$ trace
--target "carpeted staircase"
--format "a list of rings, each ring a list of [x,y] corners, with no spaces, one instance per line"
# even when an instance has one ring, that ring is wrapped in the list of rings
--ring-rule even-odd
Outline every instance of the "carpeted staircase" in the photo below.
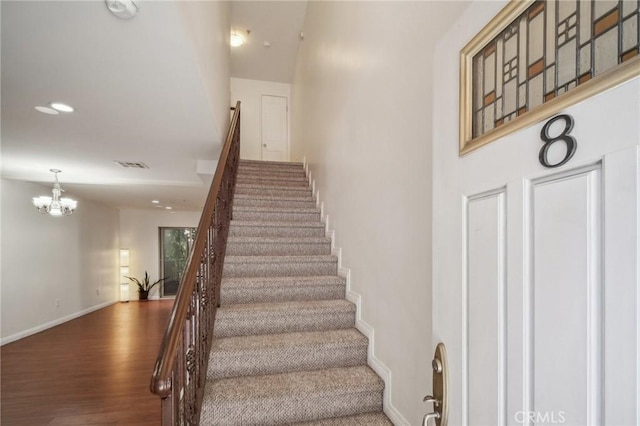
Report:
[[[392,425],[382,412],[383,382],[367,365],[367,338],[355,329],[355,306],[345,299],[345,280],[337,275],[337,258],[331,255],[330,245],[308,182],[301,164],[241,161],[238,176],[222,282],[221,303],[215,322],[215,338],[209,360],[208,380],[202,408],[201,425],[277,425],[281,424],[328,425]]]

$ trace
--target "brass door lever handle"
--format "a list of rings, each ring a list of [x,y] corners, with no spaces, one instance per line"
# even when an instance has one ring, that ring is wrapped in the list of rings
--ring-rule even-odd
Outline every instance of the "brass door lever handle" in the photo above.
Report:
[[[422,426],[428,426],[429,419],[433,419],[435,426],[447,426],[448,420],[448,375],[446,351],[445,347],[443,343],[439,343],[436,348],[432,364],[433,380],[433,394],[424,397],[422,402],[429,402],[433,403],[433,412],[424,416]]]

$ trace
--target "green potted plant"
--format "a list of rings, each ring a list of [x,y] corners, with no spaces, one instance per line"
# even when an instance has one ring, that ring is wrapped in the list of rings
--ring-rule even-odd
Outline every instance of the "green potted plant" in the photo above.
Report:
[[[153,287],[167,279],[168,277],[162,278],[152,283],[150,281],[149,275],[147,271],[145,271],[145,278],[141,281],[134,277],[130,277],[126,276],[128,279],[137,284],[138,288],[139,296],[139,300],[148,300],[148,296],[149,292]]]

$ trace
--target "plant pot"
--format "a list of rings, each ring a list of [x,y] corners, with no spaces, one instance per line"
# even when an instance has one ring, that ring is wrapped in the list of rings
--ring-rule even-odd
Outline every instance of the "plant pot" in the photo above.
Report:
[[[139,300],[142,301],[147,301],[148,299],[149,291],[145,291],[139,290]]]

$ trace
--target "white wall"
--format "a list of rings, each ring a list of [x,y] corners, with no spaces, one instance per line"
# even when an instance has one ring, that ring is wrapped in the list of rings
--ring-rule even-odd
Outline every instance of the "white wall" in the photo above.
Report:
[[[291,88],[290,84],[256,80],[235,78],[231,78],[231,98],[233,106],[239,100],[242,102],[241,107],[241,159],[261,160],[261,133],[262,95],[270,95],[286,97],[288,105],[290,105]],[[291,114],[289,113],[288,123],[291,123]],[[287,134],[291,135],[290,129]]]
[[[197,227],[202,212],[175,211],[171,212],[164,210],[122,209],[120,213],[120,248],[128,248],[130,252],[130,275],[141,279],[148,270],[152,282],[160,278],[160,262],[159,227]],[[134,283],[130,288],[130,299],[135,301],[138,297],[137,288]],[[155,286],[149,294],[149,298],[159,298],[159,286]]]
[[[431,182],[433,51],[435,40],[466,4],[461,2],[309,2],[304,29],[305,37],[300,48],[292,94],[292,160],[300,160],[305,156],[330,219],[330,227],[336,230],[336,245],[343,250],[343,265],[351,270],[351,290],[362,295],[362,319],[375,329],[375,357],[391,370],[391,406],[386,406],[387,412],[400,414],[395,421],[420,424],[429,407],[422,402],[422,397],[430,392],[430,362],[433,352],[431,338]]]
[[[78,209],[72,216],[56,218],[38,213],[31,203],[32,197],[50,193],[51,186],[3,179],[1,199],[2,256],[1,285],[1,328],[2,344],[24,337],[107,305],[118,300],[118,250],[119,218],[117,210],[97,203],[68,195],[78,200]]]
[[[229,87],[230,53],[229,39],[230,35],[230,3],[226,1],[184,1],[177,3],[180,10],[186,32],[193,45],[195,57],[207,97],[210,103],[213,117],[218,128],[218,134],[211,137],[220,144],[219,150],[222,148],[228,127],[230,109],[229,98],[230,94]],[[215,152],[215,159],[219,157],[219,152]]]

